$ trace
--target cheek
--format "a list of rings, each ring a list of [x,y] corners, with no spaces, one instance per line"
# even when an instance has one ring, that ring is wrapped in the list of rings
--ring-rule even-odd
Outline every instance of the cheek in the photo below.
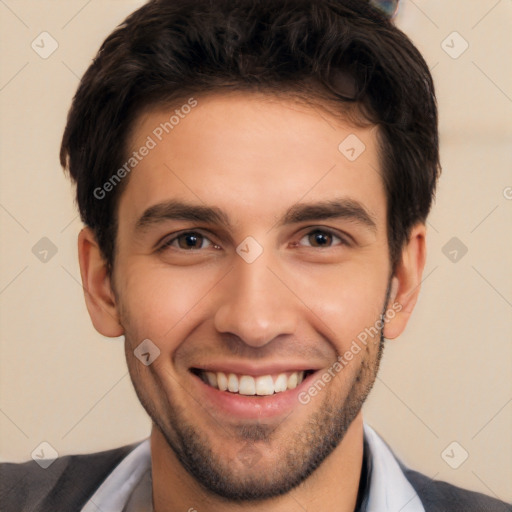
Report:
[[[140,264],[133,263],[118,274],[123,275],[118,294],[121,300],[121,313],[123,326],[130,336],[132,342],[149,338],[163,348],[164,342],[166,350],[175,349],[168,343],[176,337],[178,332],[183,333],[183,329],[192,324],[202,308],[208,292],[218,279],[210,271],[193,267],[174,269],[168,266]]]
[[[323,270],[318,271],[315,276],[309,276],[297,290],[299,297],[304,297],[304,301],[314,314],[310,317],[316,328],[320,332],[335,345],[339,352],[345,351],[357,337],[367,329],[374,327],[379,319],[384,305],[387,287],[387,267],[385,261],[381,265],[376,261],[362,269],[352,265],[342,266],[336,271],[327,272]],[[376,342],[381,336],[375,336],[375,329],[372,329]]]

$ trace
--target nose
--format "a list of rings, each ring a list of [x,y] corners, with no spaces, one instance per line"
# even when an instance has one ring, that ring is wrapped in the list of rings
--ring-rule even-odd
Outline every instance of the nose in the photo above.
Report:
[[[277,267],[264,252],[255,262],[248,263],[241,258],[237,258],[232,269],[223,281],[218,305],[213,322],[218,333],[228,333],[236,336],[247,345],[256,348],[265,346],[278,336],[292,334],[296,331],[298,318],[300,314],[298,302],[293,293],[287,286],[287,281]]]

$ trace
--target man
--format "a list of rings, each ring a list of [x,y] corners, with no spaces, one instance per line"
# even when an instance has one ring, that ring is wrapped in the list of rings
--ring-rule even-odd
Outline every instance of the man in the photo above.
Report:
[[[404,467],[362,417],[361,408],[375,380],[385,340],[403,333],[418,296],[425,259],[425,225],[439,172],[437,116],[432,80],[426,64],[411,42],[377,9],[364,0],[238,0],[154,0],[135,12],[107,39],[82,80],[71,107],[61,149],[61,160],[76,183],[78,204],[85,226],[78,237],[79,257],[86,302],[94,326],[103,336],[124,336],[128,368],[139,399],[154,423],[149,440],[98,454],[63,457],[43,471],[33,463],[2,466],[1,510],[202,511],[506,511],[512,507],[491,498],[435,481]]]

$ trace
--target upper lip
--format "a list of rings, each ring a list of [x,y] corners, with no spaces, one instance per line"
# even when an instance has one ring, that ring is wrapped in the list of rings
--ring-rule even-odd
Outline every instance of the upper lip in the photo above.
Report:
[[[299,362],[295,363],[291,362],[275,362],[264,364],[258,364],[243,362],[230,362],[225,361],[221,362],[213,362],[192,366],[191,369],[196,369],[213,372],[222,372],[227,374],[232,373],[236,374],[258,376],[288,372],[312,370],[315,371],[321,368],[320,365],[316,367],[310,363]]]

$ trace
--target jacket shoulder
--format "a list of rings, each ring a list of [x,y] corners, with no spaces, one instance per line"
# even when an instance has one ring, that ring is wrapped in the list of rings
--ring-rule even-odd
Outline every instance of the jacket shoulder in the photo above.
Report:
[[[4,512],[12,512],[23,510],[27,512],[65,510],[79,510],[121,460],[137,446],[139,442],[109,450],[90,454],[76,455],[70,455],[57,458],[50,466],[44,469],[35,461],[30,461],[22,463],[0,463],[0,509]]]
[[[431,512],[512,512],[512,505],[480,493],[471,491],[455,486],[443,481],[433,480],[426,476],[418,472],[409,469],[403,468],[404,474],[417,493],[426,511]]]

